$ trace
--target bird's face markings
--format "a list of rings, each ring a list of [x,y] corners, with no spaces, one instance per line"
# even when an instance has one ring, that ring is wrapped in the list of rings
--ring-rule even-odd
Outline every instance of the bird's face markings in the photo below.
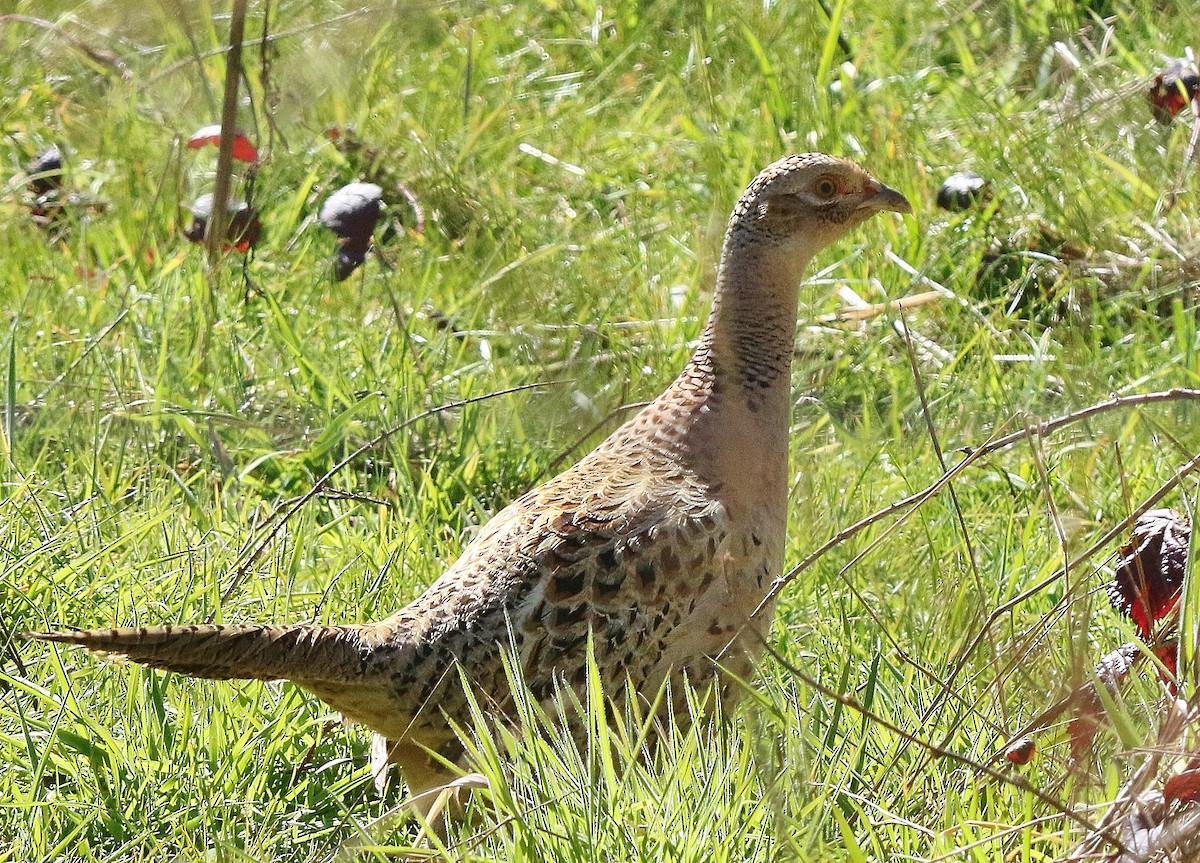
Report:
[[[854,162],[825,156],[797,156],[783,161],[779,170],[757,189],[759,225],[781,239],[795,237],[817,245],[826,245],[860,224],[875,213],[884,210],[907,212],[912,211],[903,196],[880,183]]]

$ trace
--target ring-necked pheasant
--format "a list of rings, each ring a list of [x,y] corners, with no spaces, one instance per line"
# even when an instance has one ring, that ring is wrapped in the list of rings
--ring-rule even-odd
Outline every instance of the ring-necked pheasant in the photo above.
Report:
[[[788,156],[764,169],[743,194],[728,223],[711,314],[696,354],[666,391],[571,468],[521,497],[491,519],[454,565],[413,602],[386,620],[358,625],[189,625],[40,633],[32,637],[118,654],[143,664],[203,678],[289,679],[386,739],[388,759],[399,764],[414,795],[445,782],[449,774],[429,751],[454,759],[460,751],[450,723],[469,720],[459,669],[486,705],[504,715],[513,705],[502,656],[515,655],[534,696],[551,703],[559,686],[583,689],[589,632],[605,694],[620,699],[629,687],[651,700],[668,680],[676,697],[684,676],[695,686],[749,673],[770,622],[771,608],[753,614],[782,568],[786,518],[790,372],[801,276],[811,257],[879,211],[912,212],[906,199],[851,162],[819,153]],[[739,687],[728,684],[720,697],[734,699]]]

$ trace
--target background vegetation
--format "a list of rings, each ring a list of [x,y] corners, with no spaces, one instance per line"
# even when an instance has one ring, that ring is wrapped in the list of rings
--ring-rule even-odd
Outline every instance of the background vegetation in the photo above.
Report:
[[[725,215],[758,168],[786,152],[816,149],[854,156],[915,202],[915,218],[879,218],[818,261],[806,296],[796,375],[789,566],[859,518],[932,484],[966,447],[1108,398],[1198,383],[1196,181],[1185,160],[1192,120],[1155,125],[1142,98],[1151,70],[1186,48],[1195,13],[1187,2],[844,2],[695,2],[373,3],[352,8],[322,0],[254,0],[248,25],[247,89],[241,120],[265,154],[252,190],[267,232],[253,258],[228,257],[210,278],[202,250],[183,241],[181,204],[209,188],[216,154],[182,147],[192,129],[218,120],[228,10],[213,3],[10,0],[0,24],[0,158],[6,177],[0,233],[0,861],[398,859],[414,827],[380,817],[402,799],[401,788],[376,795],[366,765],[368,738],[291,685],[193,682],[19,640],[13,633],[50,626],[212,621],[360,621],[390,614],[433,580],[490,514],[610,430],[624,405],[651,397],[674,376],[702,327]],[[617,744],[577,752],[549,731],[480,747],[477,762],[493,786],[474,800],[479,817],[446,837],[450,860],[1058,860],[1086,833],[1064,810],[1096,820],[1155,735],[1164,694],[1151,673],[1141,674],[1084,757],[1072,759],[1062,726],[1039,733],[1036,759],[1018,771],[1043,797],[924,745],[988,763],[1012,733],[1085,679],[1099,656],[1132,636],[1101,593],[1117,542],[1074,560],[1156,492],[1200,447],[1193,406],[1175,403],[1112,411],[987,455],[904,520],[896,513],[834,548],[787,585],[753,697],[728,721],[707,723],[639,761],[635,728],[595,728]],[[411,188],[426,210],[426,233],[399,232],[347,283],[330,281],[333,238],[314,218],[329,191],[381,169]],[[22,166],[51,142],[65,149],[67,186],[87,199],[48,231],[32,223]],[[240,574],[269,517],[367,440],[434,407],[528,384],[544,384],[424,417],[341,469]],[[963,215],[933,208],[941,179],[965,167],[991,179],[992,201]],[[871,304],[940,288],[942,299],[860,321],[837,320],[852,294]],[[324,130],[352,126],[372,154],[339,151]],[[1188,477],[1163,502],[1190,511],[1197,484]],[[854,698],[868,714],[830,698],[816,683]]]

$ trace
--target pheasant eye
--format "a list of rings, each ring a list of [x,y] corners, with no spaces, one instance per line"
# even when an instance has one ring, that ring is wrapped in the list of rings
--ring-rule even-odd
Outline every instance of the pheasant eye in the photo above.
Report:
[[[836,183],[832,178],[826,177],[817,181],[813,189],[819,197],[826,198],[832,198],[836,193],[838,188]]]

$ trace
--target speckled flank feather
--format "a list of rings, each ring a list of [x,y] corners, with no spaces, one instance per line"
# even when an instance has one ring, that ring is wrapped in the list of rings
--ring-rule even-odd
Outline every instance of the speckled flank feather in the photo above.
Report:
[[[38,637],[123,655],[137,662],[202,677],[289,678],[388,740],[389,759],[400,763],[414,793],[443,780],[445,773],[424,753],[424,747],[452,758],[460,755],[449,721],[468,721],[460,669],[488,707],[502,715],[512,713],[503,655],[512,650],[534,695],[553,703],[557,686],[584,687],[589,632],[606,693],[620,699],[629,687],[651,701],[665,681],[720,682],[724,673],[749,674],[771,612],[750,618],[782,567],[786,516],[789,383],[799,280],[810,257],[879,210],[908,211],[907,201],[849,162],[819,153],[785,158],[762,171],[742,197],[729,221],[712,312],[699,349],[669,389],[570,469],[523,496],[492,518],[454,565],[412,603],[385,621],[346,627],[300,626],[170,627],[42,634]],[[732,702],[738,687],[725,686],[721,696]]]

